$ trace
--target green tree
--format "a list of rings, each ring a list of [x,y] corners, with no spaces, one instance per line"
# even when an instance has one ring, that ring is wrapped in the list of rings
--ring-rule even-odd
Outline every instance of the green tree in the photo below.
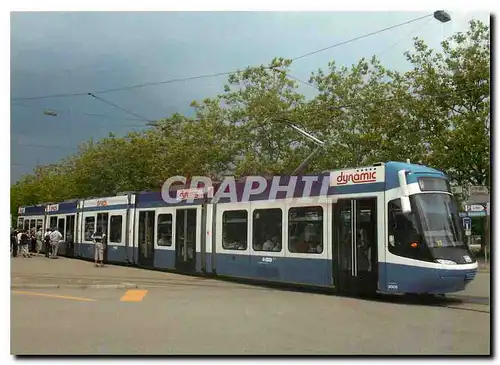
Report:
[[[420,135],[413,120],[408,117],[409,95],[406,81],[402,75],[385,69],[374,56],[370,61],[363,59],[349,69],[345,66],[337,69],[335,62],[329,62],[329,73],[319,70],[311,76],[310,82],[317,87],[320,92],[318,96],[309,103],[308,122],[309,129],[328,143],[327,149],[316,165],[316,169],[322,170],[367,165],[380,161],[414,159],[422,152]]]
[[[285,119],[295,120],[294,112],[304,101],[305,97],[297,92],[297,83],[285,76],[292,61],[281,58],[274,58],[269,66],[253,67],[230,75],[224,93],[219,96],[221,104],[227,109],[227,123],[235,128],[233,135],[236,148],[233,172],[237,175],[290,173],[298,164],[297,151],[302,145],[303,141],[297,133],[286,126]]]
[[[414,53],[407,52],[408,59],[415,68],[407,75],[415,97],[415,115],[423,121],[423,128],[426,133],[430,151],[427,162],[443,170],[459,185],[466,186],[470,184],[490,186],[491,167],[490,162],[490,64],[489,27],[478,21],[472,20],[469,29],[465,34],[458,33],[442,43],[443,52],[439,52],[429,49],[422,40],[416,40]]]

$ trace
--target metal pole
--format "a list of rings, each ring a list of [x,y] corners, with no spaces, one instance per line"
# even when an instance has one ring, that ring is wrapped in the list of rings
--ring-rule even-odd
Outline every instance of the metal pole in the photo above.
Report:
[[[187,217],[188,211],[186,210],[184,210],[184,244],[183,242],[184,250],[184,262],[188,261],[187,260],[187,221],[188,215]]]
[[[317,155],[322,148],[322,146],[319,146],[292,172],[292,176],[296,176],[300,174],[308,165],[310,160]]]
[[[312,141],[318,146],[313,152],[309,154],[306,158],[292,173],[293,176],[296,176],[302,173],[306,169],[308,165],[310,160],[318,154],[323,148],[325,143],[317,138],[313,136],[309,133],[303,130],[292,123],[288,121],[285,121],[289,127],[293,128],[296,131],[307,138]]]
[[[483,238],[485,238],[484,247],[484,251],[485,265],[489,264],[488,263],[487,256],[487,248],[488,244],[486,240],[486,237]]]
[[[307,137],[314,142],[319,145],[322,146],[324,145],[324,142],[318,139],[307,132],[301,129],[293,124],[288,122],[288,125],[292,128],[299,132],[301,134]]]
[[[488,253],[487,250],[491,248],[491,243],[490,226],[490,222],[488,214],[488,211],[485,217],[485,228],[484,232],[485,244],[485,259],[486,265],[488,262],[488,256],[487,258]]]

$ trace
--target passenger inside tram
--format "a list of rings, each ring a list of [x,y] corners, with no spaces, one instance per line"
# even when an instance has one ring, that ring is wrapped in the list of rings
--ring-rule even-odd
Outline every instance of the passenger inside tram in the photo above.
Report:
[[[321,232],[317,232],[317,228],[314,224],[309,224],[305,225],[301,224],[296,226],[295,228],[294,236],[290,237],[291,244],[290,249],[291,252],[306,253],[321,253],[323,250]],[[322,228],[320,226],[317,227]]]
[[[263,243],[262,248],[263,251],[273,251],[275,244],[272,240],[270,235],[267,235],[266,237],[266,241]]]
[[[402,213],[396,213],[394,217],[394,223],[391,228],[392,228],[392,232],[389,233],[394,237],[391,244],[393,246],[397,249],[406,250],[409,248],[411,243],[415,242],[419,243],[421,240],[421,236],[416,226],[416,223],[412,215],[405,215]]]
[[[358,230],[357,245],[357,258],[358,268],[362,270],[366,270],[371,271],[371,239],[368,233],[369,223],[362,223],[360,229]]]
[[[280,252],[282,248],[281,243],[277,236],[273,236],[272,241],[274,245],[273,250],[274,251],[276,252]]]
[[[235,230],[228,230],[227,233],[223,233],[222,242],[223,242],[223,246],[226,250],[227,249],[246,250],[247,246],[246,237],[246,233],[245,231],[242,238],[242,234]]]
[[[160,235],[160,237],[158,241],[158,246],[171,246],[172,242],[171,234],[170,236],[168,233],[169,232],[161,232]]]

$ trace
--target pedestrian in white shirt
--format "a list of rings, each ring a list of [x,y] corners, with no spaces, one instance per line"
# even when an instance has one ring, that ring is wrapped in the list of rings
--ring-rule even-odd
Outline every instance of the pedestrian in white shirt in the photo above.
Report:
[[[62,234],[58,231],[57,226],[52,232],[50,235],[50,242],[52,249],[52,253],[51,257],[53,258],[57,258],[57,254],[59,245],[59,241],[63,238]]]
[[[21,249],[22,256],[25,257],[31,257],[28,250],[29,238],[28,233],[30,232],[27,230],[21,230],[17,237],[18,239],[18,244]]]
[[[97,232],[93,234],[92,235],[92,239],[94,243],[95,247],[95,263],[96,267],[100,267],[98,266],[104,267],[103,259],[104,251],[104,246],[106,243],[106,234],[101,234],[101,232]]]
[[[38,231],[36,233],[36,251],[39,255],[41,253],[43,244],[42,235],[43,237],[42,227],[39,227]]]

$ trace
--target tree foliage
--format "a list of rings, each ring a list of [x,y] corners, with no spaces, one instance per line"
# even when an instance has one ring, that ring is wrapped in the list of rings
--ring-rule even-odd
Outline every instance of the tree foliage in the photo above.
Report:
[[[444,171],[459,185],[477,184],[490,186],[490,29],[481,22],[471,21],[467,33],[457,33],[442,43],[442,51],[431,50],[421,39],[414,39],[414,49],[405,53],[411,69],[404,73],[387,70],[377,58],[363,59],[350,67],[340,66],[332,60],[324,71],[320,69],[312,73],[309,81],[320,93],[309,101],[299,92],[297,81],[287,75],[292,61],[277,57],[268,65],[249,68],[230,75],[221,94],[192,104],[194,118],[176,114],[158,121],[150,130],[118,137],[112,134],[97,142],[91,140],[79,146],[78,152],[53,165],[38,167],[11,187],[11,213],[16,214],[18,206],[76,198],[112,195],[122,191],[137,191],[160,188],[163,181],[172,176],[208,175],[219,178],[225,175],[274,174],[290,174],[315,147],[286,124],[292,122],[327,142],[324,151],[310,163],[309,172],[364,165],[379,161],[406,160],[428,164]]]

